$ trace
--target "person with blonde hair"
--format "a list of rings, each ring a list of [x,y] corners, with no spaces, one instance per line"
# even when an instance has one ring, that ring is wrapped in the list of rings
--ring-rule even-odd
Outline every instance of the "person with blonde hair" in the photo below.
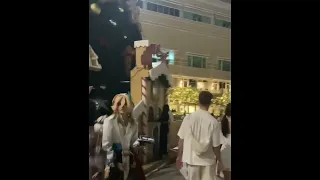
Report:
[[[133,155],[131,149],[136,147],[139,145],[138,138],[138,126],[135,120],[131,116],[134,105],[127,94],[117,94],[113,99],[112,104],[113,114],[105,119],[103,125],[102,147],[106,154],[106,159],[104,175],[105,179],[114,180],[112,179],[122,180],[133,179],[138,179],[136,174],[134,170]]]

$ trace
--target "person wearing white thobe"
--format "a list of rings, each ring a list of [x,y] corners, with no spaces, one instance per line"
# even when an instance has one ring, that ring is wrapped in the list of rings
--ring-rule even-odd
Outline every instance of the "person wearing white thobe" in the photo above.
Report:
[[[220,127],[218,121],[207,111],[201,109],[185,117],[179,130],[178,135],[180,139],[184,139],[182,161],[186,163],[188,168],[188,176],[189,180],[214,180],[216,175],[215,171],[216,165],[216,158],[212,147],[220,147]],[[204,148],[199,151],[204,151],[200,153],[195,149],[201,144]],[[195,143],[197,140],[198,144]]]

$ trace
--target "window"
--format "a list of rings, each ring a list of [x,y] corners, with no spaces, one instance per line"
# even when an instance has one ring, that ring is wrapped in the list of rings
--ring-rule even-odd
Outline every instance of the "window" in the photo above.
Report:
[[[180,87],[188,87],[188,80],[180,80],[179,88]]]
[[[93,66],[97,66],[98,65],[96,59],[91,59],[91,65]]]
[[[147,2],[147,10],[148,10],[164,14],[167,14],[173,16],[179,17],[180,15],[180,10],[174,8],[170,8],[165,6],[159,5],[153,3]]]
[[[170,8],[170,15],[174,16],[174,9],[172,8]]]
[[[226,88],[230,93],[231,89],[231,84],[227,83],[226,84]]]
[[[166,59],[170,62],[168,63],[173,65],[175,60],[174,59],[175,57],[174,52],[173,50],[163,49],[161,47],[161,51],[164,52],[169,52],[169,54],[167,58]],[[157,62],[160,60],[160,56],[159,58],[156,54],[153,54],[152,57],[153,62]]]
[[[147,6],[147,10],[149,10],[157,12],[157,5],[153,3],[149,3],[148,1]]]
[[[223,82],[219,82],[219,87],[223,89],[225,88],[225,83]]]
[[[180,17],[180,11],[177,9],[175,9],[175,15],[176,17]]]
[[[202,68],[206,68],[206,59],[205,57],[197,56],[190,56],[189,54],[188,59],[188,66],[191,67]]]
[[[218,63],[218,69],[224,71],[230,72],[231,70],[231,61],[227,60],[220,60],[218,61],[219,65]]]
[[[189,82],[189,86],[193,88],[196,88],[197,86],[197,81],[192,79],[190,79]]]
[[[188,81],[184,80],[186,81],[183,81],[183,87],[188,87]]]
[[[169,8],[168,7],[164,7],[164,14],[169,14]]]
[[[194,21],[198,21],[201,22],[201,16],[196,14],[192,14],[192,18]]]
[[[223,25],[223,20],[215,19],[214,22],[215,25],[222,27],[223,26],[222,23]]]
[[[164,13],[164,7],[162,6],[158,6],[158,12],[160,13]]]
[[[219,83],[217,82],[213,82],[212,85],[212,90],[215,91],[219,90]]]
[[[183,12],[183,18],[199,22],[208,23],[206,24],[211,24],[211,18],[206,16],[204,16],[197,14],[189,12],[185,12],[187,11]]]
[[[143,9],[143,2],[140,0],[138,0],[136,4],[136,5],[142,9]]]
[[[221,27],[228,28],[230,29],[231,27],[231,22],[230,22],[223,20],[222,20],[215,18],[214,20],[214,24]]]
[[[207,87],[207,82],[205,81],[197,81],[197,89],[200,90],[205,90]]]
[[[192,13],[188,12],[183,12],[183,18],[191,20],[193,20],[192,17]]]
[[[210,17],[202,16],[202,22],[209,24],[211,24],[211,18]]]
[[[152,62],[155,63],[153,62],[158,62],[158,61],[160,58],[155,55],[152,55]]]
[[[231,28],[231,22],[223,21],[223,22],[222,26],[226,28]]]

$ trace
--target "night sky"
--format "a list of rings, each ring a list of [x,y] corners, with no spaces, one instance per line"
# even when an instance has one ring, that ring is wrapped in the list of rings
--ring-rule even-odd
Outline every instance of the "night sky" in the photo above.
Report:
[[[102,72],[89,72],[89,84],[100,90],[93,91],[91,96],[98,96],[107,100],[111,100],[115,94],[121,93],[129,91],[130,84],[128,83],[124,84],[119,82],[129,80],[125,72],[124,61],[124,55],[123,55],[125,48],[129,45],[133,46],[134,41],[143,39],[136,25],[131,22],[131,14],[126,5],[119,5],[116,3],[107,3],[103,4],[99,4],[101,11],[100,15],[98,15],[89,10],[89,42],[95,52],[99,58],[99,62],[102,66]],[[106,89],[104,90],[97,88],[101,85],[105,85]],[[96,1],[90,1],[89,5],[94,2]]]

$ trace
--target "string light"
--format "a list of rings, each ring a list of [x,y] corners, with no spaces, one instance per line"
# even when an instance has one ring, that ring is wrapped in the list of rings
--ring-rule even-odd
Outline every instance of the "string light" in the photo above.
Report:
[[[101,8],[95,3],[94,3],[90,5],[90,8],[94,13],[99,14],[101,13]]]
[[[110,19],[109,21],[112,25],[116,26],[117,24],[117,23]]]

